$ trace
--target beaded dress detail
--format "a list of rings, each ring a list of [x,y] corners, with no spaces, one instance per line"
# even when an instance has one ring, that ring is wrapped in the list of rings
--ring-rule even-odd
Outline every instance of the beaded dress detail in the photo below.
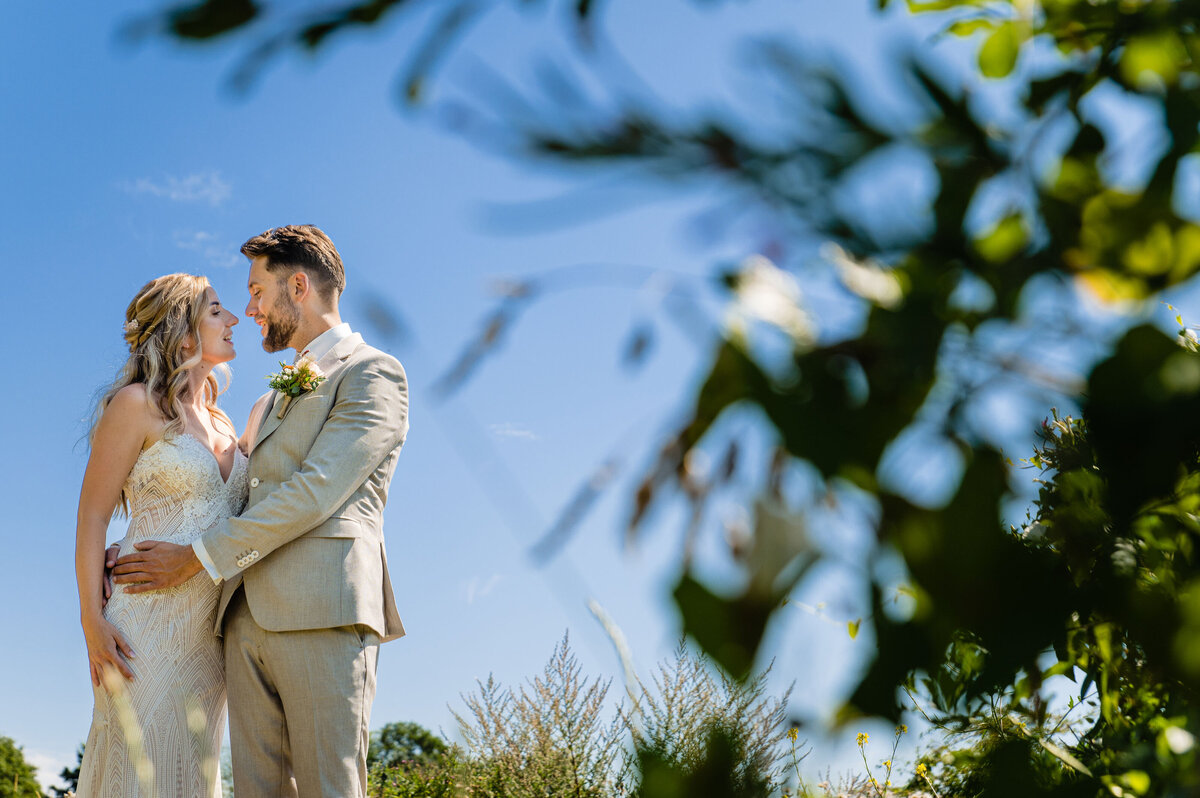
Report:
[[[137,656],[129,663],[136,679],[125,683],[125,694],[110,697],[103,686],[94,689],[95,706],[78,782],[77,798],[220,798],[219,755],[227,713],[222,646],[213,629],[220,587],[203,571],[178,587],[130,595],[118,584],[103,613],[121,631]],[[131,520],[119,554],[133,552],[136,541],[161,540],[186,546],[218,521],[240,514],[247,500],[247,458],[238,450],[227,480],[222,479],[217,459],[202,441],[186,433],[161,439],[140,454],[124,485]]]

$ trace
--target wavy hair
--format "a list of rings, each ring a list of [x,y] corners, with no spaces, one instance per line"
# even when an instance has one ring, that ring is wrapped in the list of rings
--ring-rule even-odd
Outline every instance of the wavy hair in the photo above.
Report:
[[[188,371],[202,361],[203,353],[198,327],[208,307],[206,293],[209,283],[206,277],[177,273],[159,277],[149,282],[139,290],[128,306],[125,315],[124,338],[129,348],[129,356],[114,382],[104,390],[96,406],[88,436],[89,446],[93,441],[98,421],[116,394],[126,386],[137,383],[145,384],[147,400],[167,421],[165,435],[182,433],[184,425],[184,401],[190,398]],[[217,397],[229,387],[230,371],[224,364],[220,364],[206,377],[203,389],[205,406],[215,419],[219,419],[233,432],[232,420],[217,406]],[[194,346],[189,357],[183,350],[190,333]],[[123,490],[119,504],[122,511],[128,512],[127,501]],[[224,385],[216,378],[217,371],[224,379]]]

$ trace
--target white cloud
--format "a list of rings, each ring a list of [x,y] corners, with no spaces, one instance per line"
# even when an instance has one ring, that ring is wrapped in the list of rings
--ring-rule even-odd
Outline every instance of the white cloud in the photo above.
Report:
[[[532,440],[538,440],[538,436],[533,431],[512,422],[507,422],[500,424],[493,424],[489,426],[489,430],[494,436]]]
[[[468,604],[473,604],[476,599],[485,597],[494,589],[501,579],[500,573],[495,573],[485,580],[482,580],[478,577],[472,577],[466,585],[466,599]]]
[[[45,787],[51,784],[59,784],[59,775],[64,768],[69,767],[73,768],[77,760],[74,753],[67,755],[26,749],[22,752],[27,762],[36,768],[37,781]]]
[[[219,173],[213,172],[192,174],[182,177],[167,175],[158,181],[147,178],[139,178],[135,181],[122,183],[121,187],[132,194],[147,194],[179,202],[206,202],[215,207],[220,205],[232,195],[231,185],[222,179]]]
[[[214,234],[202,231],[181,232],[174,232],[174,243],[180,249],[198,253],[207,261],[210,266],[217,268],[228,268],[236,266],[245,261],[240,254],[238,245],[219,240]]]

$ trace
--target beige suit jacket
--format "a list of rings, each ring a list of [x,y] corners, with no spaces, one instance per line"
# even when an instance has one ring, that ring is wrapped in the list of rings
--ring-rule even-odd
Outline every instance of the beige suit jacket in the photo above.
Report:
[[[365,344],[357,333],[339,342],[317,365],[328,377],[314,390],[284,403],[280,394],[267,394],[257,403],[246,432],[252,443],[248,474],[250,488],[248,504],[241,516],[220,522],[202,536],[203,545],[224,581],[215,631],[220,636],[225,611],[238,586],[244,587],[248,606],[257,624],[270,631],[292,631],[364,624],[386,641],[404,635],[388,572],[381,519],[397,458],[408,431],[407,379],[399,361]]]

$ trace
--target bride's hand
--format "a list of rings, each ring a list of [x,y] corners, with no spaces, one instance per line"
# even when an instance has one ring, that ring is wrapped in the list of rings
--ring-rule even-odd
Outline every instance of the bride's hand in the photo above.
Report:
[[[101,685],[101,675],[106,668],[115,668],[128,680],[132,680],[135,676],[125,660],[135,659],[135,653],[118,628],[101,616],[83,620],[83,626],[88,653],[91,679],[94,686]]]

